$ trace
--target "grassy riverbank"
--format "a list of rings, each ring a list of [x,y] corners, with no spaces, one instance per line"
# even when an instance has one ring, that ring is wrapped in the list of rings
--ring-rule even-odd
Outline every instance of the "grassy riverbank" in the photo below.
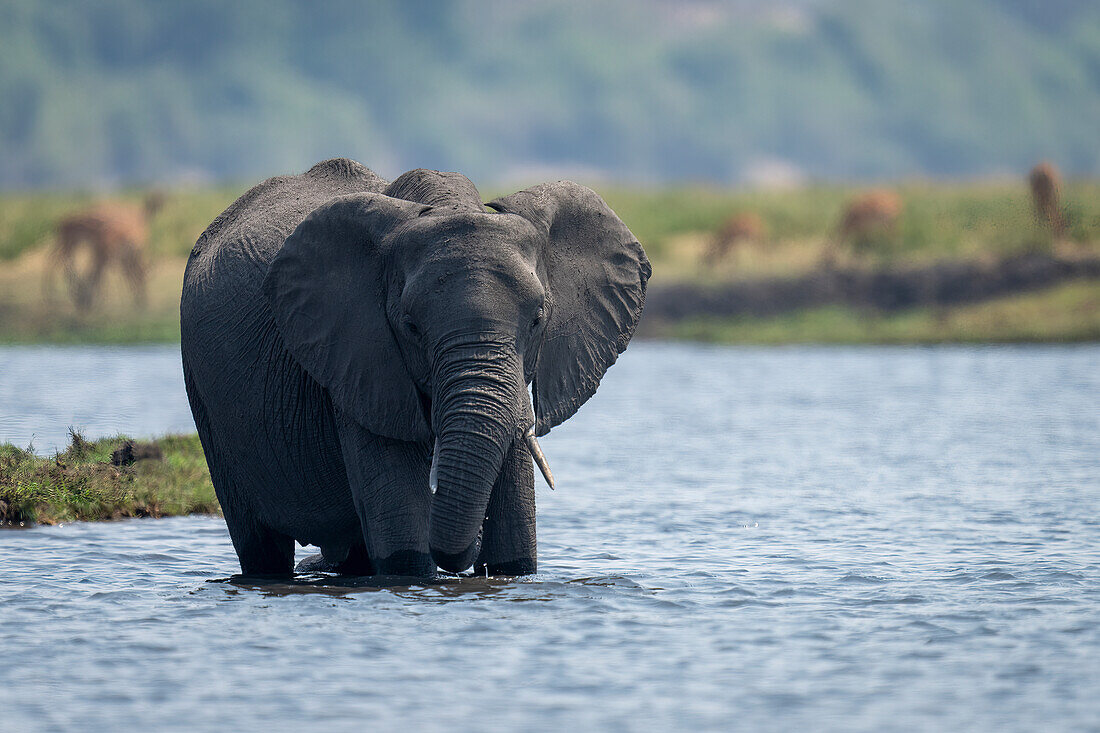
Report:
[[[130,343],[178,341],[178,298],[187,254],[202,229],[243,189],[220,188],[168,191],[165,207],[152,223],[149,243],[150,269],[147,307],[136,309],[121,278],[110,272],[103,300],[93,312],[78,312],[57,282],[52,297],[47,297],[47,252],[58,219],[94,200],[88,194],[9,194],[0,196],[0,343]],[[815,186],[789,191],[726,190],[700,187],[631,188],[596,186],[645,245],[654,266],[653,289],[683,283],[705,286],[767,278],[803,276],[818,267],[844,205],[859,189],[841,186]],[[1086,280],[964,306],[886,314],[839,308],[809,309],[769,318],[699,318],[642,330],[642,335],[752,343],[837,342],[841,343],[1096,340],[1100,281]],[[994,260],[1028,252],[1056,252],[1100,257],[1100,182],[1069,182],[1064,189],[1064,208],[1070,226],[1065,240],[1056,244],[1034,220],[1027,188],[1022,180],[967,184],[906,183],[893,186],[905,204],[896,233],[858,257],[842,252],[842,266],[864,267],[921,266],[936,262]],[[716,264],[703,260],[714,233],[730,215],[756,213],[767,227],[762,241],[742,244]],[[120,198],[138,201],[144,192],[132,190]]]
[[[9,527],[33,523],[50,524],[78,520],[106,520],[130,517],[159,517],[201,513],[219,515],[220,511],[197,435],[169,436],[147,443],[133,443],[137,460],[130,463],[130,456],[120,456],[112,464],[112,454],[128,443],[124,436],[87,442],[78,434],[74,434],[66,452],[44,458],[10,444],[0,445],[0,525]]]
[[[717,318],[699,317],[651,327],[647,335],[654,337],[721,343],[772,345],[804,343],[846,344],[1020,343],[1068,343],[1100,341],[1100,281],[1075,281],[1041,291],[950,308],[917,308],[888,313],[869,312],[843,306],[832,306],[802,310],[770,317]]]

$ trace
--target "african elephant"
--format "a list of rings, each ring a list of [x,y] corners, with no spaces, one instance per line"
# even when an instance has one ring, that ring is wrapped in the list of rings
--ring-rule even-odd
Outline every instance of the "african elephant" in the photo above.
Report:
[[[294,541],[320,546],[326,565],[348,573],[428,576],[441,569],[513,575],[536,572],[533,440],[568,418],[593,395],[603,374],[627,346],[641,315],[651,267],[639,242],[595,192],[569,181],[538,185],[484,205],[475,186],[461,174],[414,169],[390,184],[357,162],[339,158],[320,163],[302,175],[271,178],[243,194],[200,235],[187,263],[181,305],[182,350],[186,389],[214,484],[244,574],[285,574],[292,571]]]

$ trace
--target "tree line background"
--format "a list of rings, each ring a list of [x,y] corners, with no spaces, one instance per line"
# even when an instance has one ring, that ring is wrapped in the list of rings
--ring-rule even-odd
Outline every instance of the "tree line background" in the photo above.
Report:
[[[82,187],[163,181],[252,180],[258,176],[300,170],[325,157],[348,154],[390,176],[417,166],[463,171],[478,181],[528,181],[559,173],[581,178],[644,182],[691,181],[723,184],[788,179],[857,180],[914,176],[972,177],[1021,172],[1039,158],[1049,158],[1071,176],[1100,174],[1100,4],[1086,0],[778,0],[661,0],[314,3],[295,0],[196,0],[188,2],[0,0],[0,188]]]

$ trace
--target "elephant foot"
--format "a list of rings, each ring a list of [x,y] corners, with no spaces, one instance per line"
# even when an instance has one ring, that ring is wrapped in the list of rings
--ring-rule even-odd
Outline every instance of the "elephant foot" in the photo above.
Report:
[[[284,577],[290,575],[292,571],[294,555],[294,539],[254,523],[245,523],[237,521],[227,512],[226,521],[241,567],[242,575],[257,577]]]
[[[477,563],[474,567],[474,574],[484,576],[514,576],[532,575],[537,573],[537,560],[533,558],[526,558],[503,562]]]
[[[294,569],[295,573],[313,573],[320,572],[335,573],[347,575],[374,575],[374,569],[364,547],[360,546],[353,546],[344,559],[338,561],[326,558],[323,552],[308,556],[298,563]]]
[[[305,558],[296,565],[294,571],[298,573],[333,572],[336,564],[326,561],[322,553],[318,553]]]
[[[425,578],[435,577],[436,573],[436,565],[429,553],[413,550],[402,550],[394,553],[389,556],[378,561],[376,572],[380,575],[418,577]]]
[[[436,566],[427,553],[408,551],[398,552],[378,562],[376,567],[368,562],[363,564],[353,551],[345,561],[336,562],[326,559],[323,553],[312,554],[299,562],[295,568],[295,573],[336,573],[348,575],[376,575],[418,577],[434,577],[436,573]]]

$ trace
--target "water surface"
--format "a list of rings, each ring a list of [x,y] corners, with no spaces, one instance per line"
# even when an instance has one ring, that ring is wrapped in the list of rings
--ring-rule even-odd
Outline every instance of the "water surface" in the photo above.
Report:
[[[595,399],[542,443],[558,479],[558,491],[539,490],[540,575],[522,580],[463,579],[439,585],[367,586],[311,576],[269,586],[227,581],[238,566],[221,520],[192,518],[46,527],[0,534],[0,636],[6,652],[0,671],[5,730],[125,728],[289,730],[307,726],[337,730],[561,729],[930,730],[1087,730],[1100,725],[1100,348],[737,349],[636,343],[610,372]],[[98,415],[94,433],[178,431],[182,391],[174,350],[0,350],[0,426],[62,438],[69,415]],[[118,360],[157,385],[116,415],[93,389],[67,389],[65,401],[19,403],[20,395],[48,396],[68,371],[51,356],[110,369]],[[38,362],[15,390],[7,366],[29,354]],[[54,404],[37,417],[26,405]]]
[[[195,428],[184,390],[179,347],[85,347],[16,346],[0,348],[0,443],[13,443],[20,447],[32,447],[38,454],[50,454],[68,446],[70,427],[82,432],[88,439],[124,434],[140,437],[176,432],[194,432]]]

